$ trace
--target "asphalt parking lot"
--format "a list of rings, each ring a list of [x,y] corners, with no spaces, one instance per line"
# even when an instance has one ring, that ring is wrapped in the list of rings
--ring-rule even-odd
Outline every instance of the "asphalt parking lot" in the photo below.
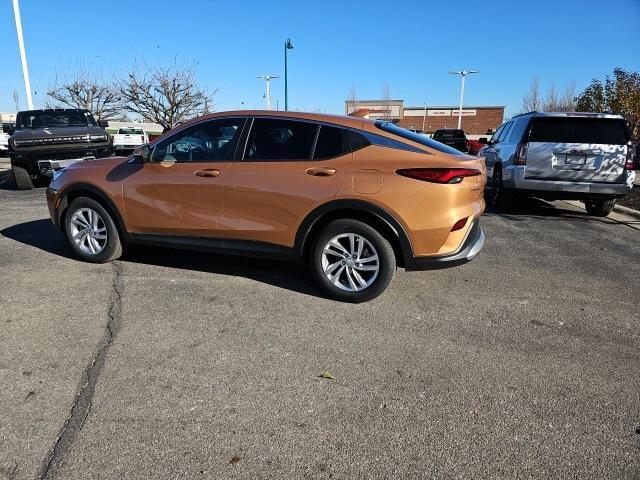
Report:
[[[474,261],[457,269],[398,274],[387,292],[376,301],[355,306],[323,299],[299,266],[161,249],[133,249],[125,258],[107,266],[76,262],[48,219],[43,189],[17,192],[0,183],[0,479],[183,478],[640,478],[640,231],[627,222],[592,218],[566,203],[527,202],[512,212],[486,214],[481,222],[488,239],[484,250]],[[335,379],[318,377],[328,371]]]

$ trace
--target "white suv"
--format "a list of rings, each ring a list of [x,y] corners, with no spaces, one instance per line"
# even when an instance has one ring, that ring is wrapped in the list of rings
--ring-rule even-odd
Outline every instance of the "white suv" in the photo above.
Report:
[[[592,215],[605,216],[611,212],[617,199],[630,193],[636,175],[633,171],[634,155],[628,125],[621,116],[595,113],[539,113],[533,112],[514,117],[499,128],[479,154],[486,159],[488,182],[487,200],[489,204],[500,204],[510,194],[524,194],[546,199],[571,199],[584,201],[587,212]]]

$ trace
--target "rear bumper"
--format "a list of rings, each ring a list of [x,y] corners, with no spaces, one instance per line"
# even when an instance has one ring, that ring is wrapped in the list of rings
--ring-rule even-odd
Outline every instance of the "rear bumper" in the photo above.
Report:
[[[610,182],[594,182],[566,181],[546,179],[537,179],[525,178],[525,167],[519,166],[512,166],[504,169],[503,176],[503,180],[504,188],[509,190],[522,191],[525,193],[549,193],[552,197],[563,198],[565,193],[570,198],[579,197],[600,196],[621,197],[630,193],[633,187],[635,176],[635,172],[631,171],[625,171],[625,182],[614,183]]]
[[[460,249],[455,253],[443,256],[421,256],[417,257],[411,256],[404,256],[405,269],[409,271],[416,270],[428,270],[452,267],[466,263],[474,259],[484,246],[485,238],[484,234],[479,224],[479,219],[476,219],[470,229]]]

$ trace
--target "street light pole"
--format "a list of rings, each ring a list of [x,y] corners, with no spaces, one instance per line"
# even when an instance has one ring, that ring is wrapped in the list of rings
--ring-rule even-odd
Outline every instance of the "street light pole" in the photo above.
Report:
[[[30,81],[23,38],[21,19],[18,0],[13,0],[13,7],[20,54],[27,100],[28,107],[31,111],[33,108],[33,101],[31,91]]]
[[[284,73],[285,87],[285,104],[284,111],[288,110],[288,77],[287,54],[287,50],[295,48],[294,47],[289,37],[284,44],[284,55],[285,69]]]
[[[427,105],[425,102],[424,107],[424,114],[423,119],[422,132],[425,133],[426,118],[427,114]]]
[[[464,95],[465,79],[467,75],[475,73],[479,73],[479,71],[469,70],[462,70],[460,71],[451,71],[448,73],[462,76],[461,77],[461,83],[460,100],[458,114],[458,129],[462,128],[461,127],[462,111]]]
[[[263,75],[261,76],[257,76],[256,78],[264,79],[266,83],[266,91],[265,95],[267,106],[267,110],[272,110],[272,106],[270,88],[270,81],[273,79],[280,78],[277,76],[267,75]]]

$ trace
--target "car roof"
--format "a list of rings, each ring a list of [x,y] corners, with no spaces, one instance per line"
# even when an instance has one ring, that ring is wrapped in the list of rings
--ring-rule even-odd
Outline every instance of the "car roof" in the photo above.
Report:
[[[235,110],[231,111],[222,111],[206,115],[186,121],[180,125],[180,127],[210,118],[229,117],[234,116],[257,117],[275,117],[315,121],[335,124],[355,128],[362,128],[365,123],[375,125],[374,121],[361,118],[342,115],[293,111],[255,110]]]
[[[602,118],[623,119],[622,115],[617,115],[605,113],[591,112],[539,112],[534,111],[525,113],[512,116],[512,120],[516,118],[527,117],[558,117],[591,118]]]

